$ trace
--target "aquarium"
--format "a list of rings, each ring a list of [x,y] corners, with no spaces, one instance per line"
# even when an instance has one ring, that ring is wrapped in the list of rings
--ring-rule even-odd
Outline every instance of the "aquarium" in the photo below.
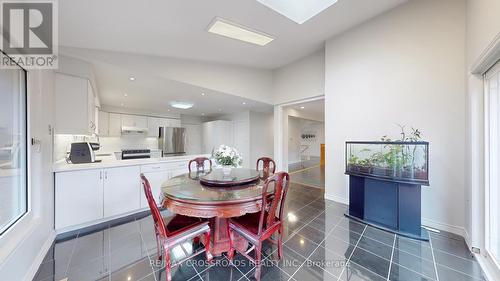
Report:
[[[428,172],[429,142],[400,142],[382,141],[376,142],[348,141],[346,144],[346,174],[351,175],[357,175],[388,179],[401,182],[406,182],[416,184],[429,185]]]

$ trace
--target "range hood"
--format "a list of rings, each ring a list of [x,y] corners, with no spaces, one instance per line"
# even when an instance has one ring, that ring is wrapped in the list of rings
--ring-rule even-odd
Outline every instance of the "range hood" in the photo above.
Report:
[[[127,134],[141,134],[146,133],[148,132],[148,128],[139,127],[127,126],[122,126],[121,131],[122,133]]]

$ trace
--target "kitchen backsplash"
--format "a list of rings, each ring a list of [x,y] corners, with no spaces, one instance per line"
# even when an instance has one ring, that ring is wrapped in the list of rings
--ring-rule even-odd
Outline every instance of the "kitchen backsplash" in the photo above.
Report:
[[[122,149],[154,149],[158,148],[158,143],[157,138],[140,136],[129,136],[125,137],[100,137],[99,142],[100,140],[101,147],[98,153],[105,153],[118,152]],[[72,142],[87,141],[96,141],[96,139],[91,137],[78,135],[56,134],[54,140],[54,159],[57,161],[65,158],[70,149]]]

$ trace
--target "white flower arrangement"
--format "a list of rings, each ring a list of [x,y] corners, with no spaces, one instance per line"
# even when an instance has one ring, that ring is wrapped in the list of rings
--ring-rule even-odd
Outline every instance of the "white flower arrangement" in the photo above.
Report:
[[[212,156],[212,157],[218,165],[223,166],[228,166],[237,167],[241,166],[242,162],[243,161],[241,156],[238,151],[234,148],[230,147],[226,145],[220,145],[218,149],[213,151]]]

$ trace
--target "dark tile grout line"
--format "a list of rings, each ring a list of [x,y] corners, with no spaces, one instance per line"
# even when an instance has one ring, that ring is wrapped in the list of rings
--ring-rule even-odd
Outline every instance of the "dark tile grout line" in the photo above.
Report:
[[[431,235],[429,235],[429,242],[431,250],[431,252],[433,260],[434,267],[436,276],[436,280],[439,281],[439,277],[437,269],[437,266],[434,254],[434,250],[433,249]]]
[[[392,267],[394,253],[396,238],[396,234],[394,234],[393,244],[392,249],[391,256],[390,260],[388,273],[387,276],[387,281],[389,281],[391,271]]]

